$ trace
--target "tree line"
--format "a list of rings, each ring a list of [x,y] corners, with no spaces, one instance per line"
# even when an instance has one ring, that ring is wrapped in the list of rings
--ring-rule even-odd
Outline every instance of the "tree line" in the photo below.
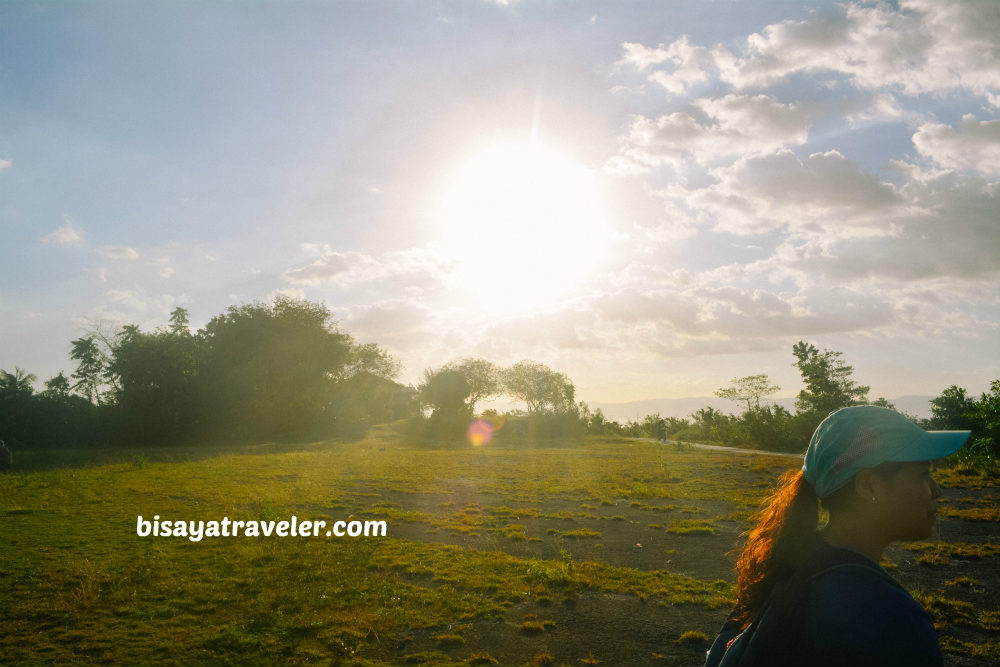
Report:
[[[883,398],[869,400],[870,387],[858,383],[841,353],[800,341],[791,350],[804,385],[797,397],[794,413],[768,401],[780,389],[764,374],[735,378],[715,395],[734,401],[743,411],[735,416],[707,407],[684,419],[651,415],[622,424],[576,400],[572,379],[546,365],[525,360],[504,368],[484,359],[464,358],[426,371],[417,389],[397,384],[400,363],[376,344],[360,344],[337,326],[325,304],[280,297],[271,302],[231,306],[193,333],[186,308],[175,308],[167,326],[145,332],[132,323],[110,331],[98,326],[70,343],[70,357],[78,365],[68,378],[63,371],[44,382],[45,390],[35,393],[36,376],[21,369],[0,370],[0,437],[17,448],[70,448],[99,444],[159,444],[202,441],[256,441],[355,436],[374,424],[406,419],[405,436],[423,441],[461,440],[480,403],[503,396],[521,402],[525,408],[503,415],[484,412],[501,437],[511,440],[566,439],[588,434],[615,435],[702,442],[780,451],[803,451],[817,424],[833,410],[862,403],[893,407]],[[959,455],[981,467],[995,467],[1000,448],[1000,379],[978,399],[954,385],[931,401],[931,419],[916,421],[926,428],[973,430],[971,442]]]
[[[793,346],[792,352],[805,387],[797,395],[794,414],[778,404],[768,404],[768,398],[781,390],[764,374],[733,378],[728,386],[715,391],[717,396],[731,400],[741,406],[742,412],[736,416],[708,407],[695,411],[689,419],[665,418],[657,414],[623,424],[606,420],[599,410],[586,416],[589,432],[694,442],[705,442],[756,449],[793,452],[804,452],[814,430],[825,417],[839,408],[865,404],[894,408],[885,398],[869,399],[870,387],[858,384],[853,375],[855,369],[845,362],[841,352],[827,349],[819,350],[814,345],[800,341]],[[930,401],[931,418],[907,417],[928,430],[968,430],[972,432],[969,443],[954,457],[958,463],[983,471],[997,472],[1000,459],[1000,380],[994,380],[988,390],[978,398],[971,396],[966,389],[952,385]]]
[[[375,344],[360,344],[336,326],[328,309],[322,304],[280,297],[269,304],[257,303],[229,307],[197,332],[190,331],[188,310],[178,307],[170,314],[169,326],[146,332],[131,323],[110,332],[98,327],[72,342],[70,356],[78,365],[68,378],[63,371],[44,383],[45,391],[34,393],[35,376],[15,366],[14,372],[0,371],[0,437],[19,448],[76,447],[95,444],[156,444],[211,440],[254,441],[324,437],[356,432],[366,426],[407,416],[412,408],[393,379],[400,371],[399,363]]]

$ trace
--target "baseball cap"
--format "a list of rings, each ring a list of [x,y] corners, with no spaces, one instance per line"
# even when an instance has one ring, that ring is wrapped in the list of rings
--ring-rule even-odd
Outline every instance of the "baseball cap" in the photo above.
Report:
[[[951,455],[963,446],[969,437],[971,431],[926,431],[901,414],[891,409],[866,405],[843,408],[832,413],[817,427],[807,449],[802,470],[806,479],[814,488],[818,497],[823,498],[842,487],[861,470],[874,467],[884,462],[931,461]]]

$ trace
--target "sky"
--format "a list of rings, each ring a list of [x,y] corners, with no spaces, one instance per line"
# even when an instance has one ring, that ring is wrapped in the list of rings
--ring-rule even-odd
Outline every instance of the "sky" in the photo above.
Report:
[[[19,367],[43,379],[74,370],[69,342],[96,326],[164,327],[173,308],[187,308],[195,330],[229,306],[287,296],[324,302],[340,326],[360,342],[376,342],[401,360],[400,382],[418,384],[426,370],[466,356],[506,365],[525,359],[546,363],[574,380],[580,401],[609,402],[709,395],[736,377],[765,373],[791,397],[803,387],[790,348],[799,339],[839,352],[876,396],[935,395],[955,383],[978,395],[1000,376],[1000,2],[587,1],[241,2],[55,2],[10,0],[0,3],[0,369]]]

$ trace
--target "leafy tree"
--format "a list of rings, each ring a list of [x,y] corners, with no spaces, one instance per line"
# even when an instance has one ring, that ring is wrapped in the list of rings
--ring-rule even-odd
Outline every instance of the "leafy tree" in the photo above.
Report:
[[[869,387],[856,384],[852,376],[854,368],[843,361],[841,352],[830,350],[819,351],[814,345],[800,341],[793,346],[793,353],[797,360],[796,364],[806,385],[797,397],[796,408],[798,412],[811,415],[813,419],[818,416],[820,420],[830,413],[841,408],[865,403]]]
[[[31,396],[34,392],[33,383],[37,380],[37,376],[31,373],[25,371],[19,367],[15,366],[14,374],[0,369],[0,394],[8,396]]]
[[[147,441],[172,442],[192,436],[196,428],[197,399],[193,391],[197,377],[196,342],[185,329],[175,328],[148,333],[140,331],[136,325],[127,325],[121,329],[113,346],[104,374],[113,380],[113,396],[118,421],[118,439],[131,442],[136,439]]]
[[[68,397],[72,389],[72,385],[61,370],[57,375],[44,382],[46,390],[42,393],[51,397],[63,399]]]
[[[432,417],[456,416],[471,417],[473,413],[469,407],[468,399],[472,393],[472,389],[466,375],[460,370],[446,366],[434,371],[426,369],[424,373],[424,380],[418,389],[421,404],[432,409]]]
[[[199,385],[206,427],[212,424],[215,435],[228,438],[259,439],[290,437],[314,432],[317,422],[331,398],[330,393],[335,382],[346,378],[345,368],[357,358],[352,355],[353,339],[337,328],[326,305],[279,296],[272,304],[257,303],[229,307],[224,314],[214,317],[199,334],[203,357],[199,372],[203,376]]]
[[[465,358],[458,362],[451,363],[447,367],[457,370],[464,376],[469,388],[469,394],[466,400],[469,412],[475,415],[475,405],[480,401],[495,398],[501,392],[500,371],[495,364],[484,359],[476,358]]]
[[[90,335],[71,342],[72,347],[70,358],[78,362],[77,370],[72,373],[72,377],[77,381],[72,387],[92,403],[101,404],[101,391],[105,369],[105,356],[99,348],[94,335]]]
[[[548,412],[559,414],[572,413],[576,411],[575,398],[575,387],[566,375],[552,370],[546,365],[530,361],[522,361],[511,366],[503,372],[503,384],[506,394],[526,402],[529,415],[536,415]]]
[[[177,307],[171,313],[169,318],[170,324],[170,332],[177,336],[190,336],[189,321],[190,323],[190,312],[182,307]]]
[[[976,400],[968,395],[966,389],[953,385],[943,391],[942,394],[930,401],[931,411],[931,417],[928,423],[928,427],[933,430],[970,430],[973,426],[973,413],[977,406]]]
[[[714,392],[717,397],[745,403],[747,411],[759,409],[761,399],[771,395],[780,390],[779,385],[772,385],[766,373],[731,379],[732,387],[720,389]]]

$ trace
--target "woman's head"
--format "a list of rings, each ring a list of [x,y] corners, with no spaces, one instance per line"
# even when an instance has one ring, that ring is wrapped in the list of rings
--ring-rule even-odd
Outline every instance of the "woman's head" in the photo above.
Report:
[[[894,410],[872,406],[855,406],[838,410],[826,418],[816,429],[809,444],[802,469],[805,479],[812,485],[820,499],[828,498],[851,481],[864,470],[873,470],[886,463],[906,463],[931,461],[948,456],[962,447],[969,436],[970,431],[925,431],[905,417]]]

